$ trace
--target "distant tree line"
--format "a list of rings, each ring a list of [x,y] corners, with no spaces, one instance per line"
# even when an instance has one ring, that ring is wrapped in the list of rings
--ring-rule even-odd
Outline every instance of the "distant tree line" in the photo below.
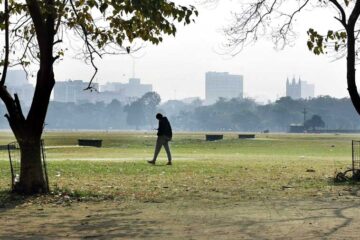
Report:
[[[290,124],[304,124],[304,116],[303,112],[305,108],[307,110],[305,126],[312,128],[313,126],[320,127],[327,129],[360,129],[360,119],[353,107],[349,98],[338,99],[327,96],[322,96],[306,100],[294,100],[288,97],[284,97],[274,102],[263,105],[257,103],[251,99],[233,99],[229,100],[221,99],[213,105],[203,106],[198,106],[198,102],[186,105],[180,102],[171,104],[167,103],[161,106],[166,113],[168,107],[171,113],[170,119],[177,130],[196,131],[265,131],[288,132]],[[322,119],[323,123],[319,122],[318,116]],[[180,109],[174,113],[173,109]],[[178,104],[178,108],[173,106]]]
[[[155,116],[157,108],[161,100],[160,96],[155,92],[148,92],[140,98],[128,104],[124,104],[115,99],[110,104],[104,104],[103,102],[78,104],[72,103],[68,103],[52,102],[49,107],[49,111],[46,121],[46,129],[92,129],[99,130],[103,129],[107,130],[148,129],[155,124]]]
[[[327,129],[343,129],[360,130],[360,119],[353,108],[349,98],[338,99],[327,96],[323,96],[307,100],[294,100],[288,97],[284,97],[274,102],[266,104],[259,104],[251,99],[233,99],[229,100],[221,99],[213,105],[203,105],[199,99],[189,103],[176,100],[170,100],[160,105],[160,96],[154,92],[150,92],[128,105],[115,100],[108,104],[102,102],[77,104],[73,103],[50,102],[45,128],[57,130],[93,129],[98,130],[149,130],[158,126],[154,115],[158,112],[162,112],[168,117],[172,124],[174,130],[179,131],[249,131],[256,132],[268,130],[272,132],[288,132],[290,124],[304,124],[304,107],[307,111],[305,126],[311,128],[315,126]],[[9,129],[5,118],[0,118],[0,129]],[[0,112],[5,114],[5,107],[0,104]]]

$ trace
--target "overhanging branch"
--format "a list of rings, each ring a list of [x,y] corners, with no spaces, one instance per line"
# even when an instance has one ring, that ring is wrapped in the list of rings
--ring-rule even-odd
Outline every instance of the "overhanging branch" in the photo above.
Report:
[[[329,0],[329,2],[330,2],[339,10],[341,18],[336,18],[345,28],[347,24],[346,21],[346,14],[344,9],[337,0]]]
[[[89,90],[93,89],[92,84],[93,81],[96,75],[97,75],[98,69],[94,61],[94,54],[95,54],[101,58],[102,58],[102,55],[97,51],[96,50],[89,41],[88,37],[88,33],[84,25],[82,24],[80,24],[81,29],[84,35],[84,39],[86,48],[89,54],[90,60],[90,62],[94,70],[94,72],[89,82],[88,86],[83,90]],[[73,2],[73,0],[69,0],[69,1],[74,12],[77,18],[78,20],[79,18],[79,17],[75,6]]]

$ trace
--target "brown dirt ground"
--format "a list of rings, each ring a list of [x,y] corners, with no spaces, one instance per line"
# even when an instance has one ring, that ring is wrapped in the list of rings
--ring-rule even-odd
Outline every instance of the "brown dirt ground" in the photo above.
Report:
[[[342,197],[344,198],[316,199],[302,201],[296,200],[259,201],[231,203],[216,207],[216,204],[204,205],[188,202],[141,203],[137,202],[126,202],[108,200],[99,202],[76,202],[68,205],[48,204],[36,204],[27,202],[11,207],[7,206],[0,209],[0,239],[359,239],[360,231],[360,199],[356,197]]]

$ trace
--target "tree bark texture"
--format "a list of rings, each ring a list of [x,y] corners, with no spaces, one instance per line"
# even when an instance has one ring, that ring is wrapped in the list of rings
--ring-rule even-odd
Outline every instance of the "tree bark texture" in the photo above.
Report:
[[[54,76],[52,68],[52,61],[45,65],[44,68],[40,69],[37,76],[37,83],[32,104],[27,119],[23,121],[20,121],[20,124],[16,121],[12,123],[10,118],[10,125],[13,125],[13,131],[20,147],[21,157],[21,162],[20,181],[16,184],[15,191],[24,194],[28,194],[47,193],[48,189],[45,179],[41,156],[41,150],[40,143],[47,110],[50,99],[50,95],[54,84]]]
[[[40,140],[36,139],[31,140],[27,139],[19,142],[21,158],[20,175],[19,182],[15,183],[14,191],[24,194],[47,193],[48,189],[47,190],[47,185],[45,179],[41,157]]]
[[[344,26],[346,30],[347,34],[347,82],[349,95],[352,102],[359,115],[360,113],[360,98],[356,83],[356,70],[355,66],[356,62],[356,38],[354,33],[356,24],[360,14],[360,1],[357,0],[355,4],[354,8],[349,18],[348,23]]]
[[[7,119],[20,147],[21,159],[20,179],[16,184],[14,190],[19,193],[28,194],[47,193],[48,189],[45,179],[41,156],[41,137],[52,90],[55,83],[53,68],[54,59],[53,54],[54,37],[56,33],[54,23],[55,16],[54,11],[42,11],[38,0],[26,0],[27,7],[35,28],[36,36],[39,48],[39,53],[40,67],[37,76],[35,90],[32,103],[27,118],[24,117],[21,109],[20,102],[16,95],[13,99],[4,86],[0,86],[0,97],[4,102],[8,110]],[[50,9],[54,8],[54,0],[46,0],[46,4]]]
[[[360,99],[356,83],[356,77],[355,60],[356,56],[355,49],[355,39],[353,31],[348,35],[347,58],[347,82],[349,95],[354,106],[359,115],[360,113]]]

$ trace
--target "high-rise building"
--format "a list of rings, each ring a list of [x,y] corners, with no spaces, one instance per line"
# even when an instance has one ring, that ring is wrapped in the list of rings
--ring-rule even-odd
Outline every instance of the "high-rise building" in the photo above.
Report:
[[[315,85],[313,84],[309,84],[305,81],[301,81],[301,97],[304,99],[314,98],[315,94]]]
[[[83,91],[88,86],[88,82],[85,82],[81,80],[74,80],[62,81],[56,82],[54,89],[54,101],[63,102],[85,103],[86,102],[94,103],[99,102],[109,103],[115,99],[121,102],[126,103],[130,102],[135,99],[139,98],[148,92],[152,91],[152,84],[141,84],[140,79],[136,78],[130,78],[129,83],[123,84],[125,83],[111,82],[106,84],[99,87],[98,84],[93,84],[94,89],[99,89],[99,91]]]
[[[206,72],[205,89],[205,93],[206,103],[210,104],[214,103],[219,100],[219,98],[231,99],[234,98],[243,98],[243,75],[233,75],[226,72]]]
[[[27,107],[31,105],[34,93],[34,86],[30,83],[28,81],[26,74],[26,72],[22,70],[9,70],[6,76],[6,80],[5,84],[10,94],[17,94],[21,102]]]
[[[299,77],[299,79],[297,82],[294,77],[291,82],[287,78],[286,85],[286,96],[290,97],[295,100],[303,98],[301,99],[305,99],[312,98],[315,96],[315,88],[314,84],[309,84],[305,81],[302,81]]]
[[[75,102],[73,103],[82,102],[96,102],[96,92],[90,91],[84,91],[88,86],[88,82],[85,82],[81,80],[69,80],[67,81],[59,81],[55,83],[54,90],[54,101],[63,102]],[[98,89],[98,84],[93,84],[94,89]]]

